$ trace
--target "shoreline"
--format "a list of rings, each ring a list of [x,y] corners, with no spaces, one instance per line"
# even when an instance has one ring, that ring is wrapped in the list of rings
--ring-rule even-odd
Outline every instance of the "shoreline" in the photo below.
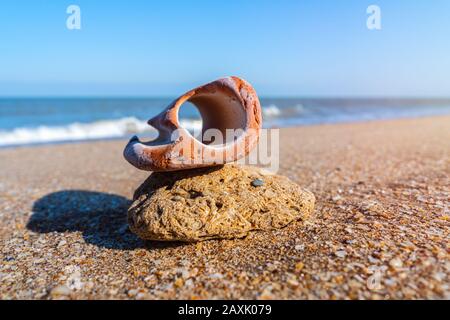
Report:
[[[301,123],[301,118],[295,119],[298,123],[289,124],[286,119],[279,120],[286,123],[283,126],[275,125],[264,127],[264,129],[287,129],[291,128],[315,126],[339,124],[349,124],[368,123],[382,121],[390,121],[412,119],[416,119],[436,117],[443,117],[450,116],[450,112],[446,111],[444,112],[428,113],[417,115],[398,115],[384,116],[376,118],[372,118],[366,119],[362,118],[356,119],[335,119],[333,120],[319,119],[306,123]],[[79,143],[109,141],[116,141],[129,140],[135,133],[126,135],[96,138],[78,139],[69,139],[63,140],[35,142],[16,144],[10,144],[2,145],[0,140],[0,151],[6,149],[37,147],[49,145],[55,145]],[[121,119],[106,119],[93,122],[83,123],[70,123],[65,125],[53,127],[51,126],[43,126],[50,129],[63,128],[73,125],[91,125],[98,123],[112,121],[119,121],[126,118]],[[138,133],[138,135],[148,139],[155,139],[157,131],[150,126],[149,127],[153,131]],[[37,130],[38,127],[21,127],[15,129],[32,130]],[[9,133],[14,130],[8,131],[0,131],[1,134]],[[273,119],[270,121],[277,123],[277,119]],[[135,119],[138,121],[147,122],[144,120]],[[197,121],[193,119],[189,119],[189,121]]]
[[[295,222],[282,229],[269,232],[256,232],[243,239],[229,240],[214,240],[192,244],[143,242],[127,229],[126,212],[133,192],[150,173],[136,170],[123,159],[122,152],[126,140],[91,141],[0,149],[0,232],[2,259],[0,263],[0,298],[5,299],[212,299],[450,299],[448,243],[450,214],[447,207],[450,190],[450,115],[442,116],[300,126],[280,129],[280,168],[278,172],[316,194],[316,207],[312,218],[304,222]]]

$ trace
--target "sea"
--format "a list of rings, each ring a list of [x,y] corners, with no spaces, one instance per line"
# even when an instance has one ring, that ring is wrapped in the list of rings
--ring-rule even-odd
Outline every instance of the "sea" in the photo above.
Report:
[[[6,147],[41,144],[62,143],[79,141],[127,138],[136,134],[149,137],[156,137],[156,130],[147,124],[147,120],[161,112],[173,99],[169,98],[0,98],[0,147]],[[331,123],[371,121],[372,120],[419,117],[450,114],[450,99],[350,98],[261,98],[264,128],[276,128]],[[182,126],[189,130],[201,129],[202,121],[197,109],[188,103],[181,107],[179,115]]]

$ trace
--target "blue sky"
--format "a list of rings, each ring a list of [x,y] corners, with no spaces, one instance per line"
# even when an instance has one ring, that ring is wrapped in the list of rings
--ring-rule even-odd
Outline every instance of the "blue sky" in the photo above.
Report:
[[[227,75],[238,75],[250,81],[262,96],[404,96],[417,97],[450,96],[450,1],[379,0],[265,1],[244,0],[236,1],[173,1],[74,0],[70,1],[40,0],[2,0],[0,4],[0,96],[154,96],[177,95],[194,86]],[[382,29],[375,31],[366,28],[366,9],[371,3],[381,7]],[[81,9],[81,30],[67,30],[66,25],[66,7],[76,3]]]

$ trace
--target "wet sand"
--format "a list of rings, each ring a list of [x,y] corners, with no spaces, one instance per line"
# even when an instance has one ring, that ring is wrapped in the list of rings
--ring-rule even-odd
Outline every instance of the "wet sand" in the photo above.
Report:
[[[26,147],[0,150],[0,299],[110,299],[229,299],[381,299],[450,298],[449,220],[450,174],[450,116],[290,128],[281,130],[281,163],[279,172],[312,191],[317,199],[315,212],[310,220],[291,224],[282,230],[254,233],[242,240],[214,240],[192,244],[143,242],[129,232],[126,222],[126,212],[133,190],[149,175],[132,167],[121,157],[125,141],[92,142],[49,146]]]

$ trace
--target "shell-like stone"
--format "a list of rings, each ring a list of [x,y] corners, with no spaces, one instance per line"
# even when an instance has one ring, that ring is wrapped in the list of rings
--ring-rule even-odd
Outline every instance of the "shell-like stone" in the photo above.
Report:
[[[296,220],[303,220],[309,217],[313,210],[315,198],[311,192],[303,189],[285,177],[266,173],[257,168],[251,167],[243,167],[233,164],[222,166],[179,171],[167,173],[163,172],[152,173],[148,179],[135,191],[134,200],[128,212],[129,228],[141,238],[150,240],[183,241],[187,242],[218,238],[237,238],[246,236],[249,232],[257,230],[269,230],[283,227]],[[251,183],[258,179],[265,182],[255,187]]]
[[[158,139],[148,142],[140,142],[136,136],[131,139],[124,150],[124,156],[126,160],[139,169],[151,171],[168,171],[211,166],[235,161],[247,155],[256,145],[258,141],[262,123],[260,102],[255,91],[249,83],[237,77],[226,77],[196,88],[184,94],[173,102],[161,113],[147,122],[159,131]],[[185,129],[181,126],[178,120],[178,110],[185,101],[191,102],[199,109],[203,122],[203,137],[202,141],[196,139]],[[224,137],[218,145],[213,143],[216,137],[207,140],[203,138],[214,129]],[[235,133],[234,137],[229,135],[231,128]]]

